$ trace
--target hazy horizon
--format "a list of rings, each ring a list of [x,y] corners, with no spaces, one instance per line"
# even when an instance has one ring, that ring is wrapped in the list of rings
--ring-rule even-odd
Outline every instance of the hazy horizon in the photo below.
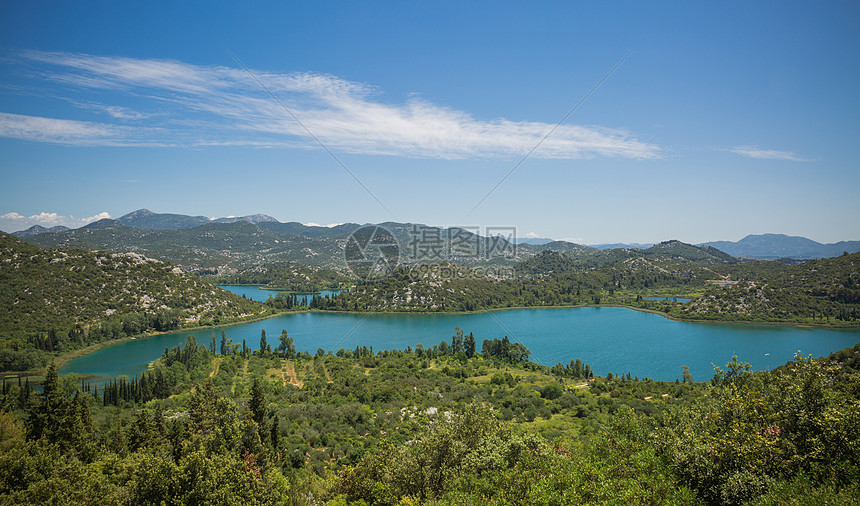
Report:
[[[712,239],[696,243],[682,240],[676,237],[662,238],[658,240],[644,241],[615,240],[596,243],[586,243],[576,240],[580,238],[563,238],[539,236],[533,233],[527,233],[523,235],[515,235],[518,241],[533,239],[547,239],[555,241],[563,241],[577,243],[589,246],[601,246],[609,244],[653,244],[673,240],[678,240],[692,244],[698,244],[721,241],[737,242],[748,236],[769,234],[780,235],[790,235],[777,232],[763,232],[759,234],[747,234],[736,239]],[[119,216],[101,216],[86,218],[87,222],[71,222],[72,226],[56,222],[63,217],[56,216],[28,217],[21,217],[18,222],[26,221],[32,224],[21,229],[11,230],[4,229],[4,224],[12,220],[4,221],[0,216],[0,230],[9,233],[20,232],[28,229],[35,225],[39,225],[48,228],[59,225],[66,226],[71,229],[79,228],[103,219],[118,219],[133,212],[146,209],[142,208]],[[305,226],[330,228],[345,224],[352,223],[359,225],[369,224],[371,222],[359,223],[348,221],[325,224],[313,222],[301,223]],[[224,218],[240,218],[255,215],[266,215],[283,223],[295,220],[282,220],[263,212],[240,216],[234,215],[207,217],[211,222]],[[458,227],[462,225],[442,225],[421,223],[421,225],[436,226],[441,228]],[[852,238],[844,238],[830,243],[857,240]],[[789,236],[793,237],[801,237],[815,241],[813,238],[801,236]],[[167,212],[155,214],[180,214]],[[478,230],[478,235],[487,235]],[[830,244],[820,241],[816,241],[825,244]],[[187,215],[191,216],[203,216],[201,215]]]

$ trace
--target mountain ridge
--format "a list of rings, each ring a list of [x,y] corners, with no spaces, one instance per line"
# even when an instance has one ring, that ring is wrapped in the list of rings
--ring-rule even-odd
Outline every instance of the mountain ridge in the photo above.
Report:
[[[272,216],[261,213],[212,219],[202,216],[192,216],[169,213],[156,213],[144,208],[132,212],[115,219],[106,218],[75,229],[60,227],[45,228],[36,224],[26,230],[13,233],[17,237],[32,239],[35,244],[58,246],[57,242],[39,237],[48,234],[74,234],[75,230],[103,230],[121,225],[144,231],[172,231],[193,229],[210,224],[228,224],[244,222],[279,235],[331,241],[345,240],[350,233],[363,225],[355,223],[345,223],[330,227],[307,225],[297,222],[281,222]],[[860,241],[844,241],[828,244],[823,244],[804,237],[770,233],[758,235],[751,234],[738,241],[712,241],[700,243],[696,246],[714,248],[733,257],[767,259],[798,259],[802,260],[837,256],[846,251],[850,253],[860,251]],[[549,249],[569,254],[579,254],[598,250],[611,251],[620,249],[644,251],[656,245],[648,243],[611,243],[586,246],[565,241],[554,241],[547,238],[504,238],[527,256]],[[390,229],[403,245],[415,240],[416,230],[435,230],[442,235],[459,230],[434,227],[420,224],[385,222],[376,225]],[[498,240],[484,237],[462,229],[463,236],[475,240],[483,246],[491,245]],[[94,244],[77,244],[89,249],[100,245],[97,239]],[[279,260],[298,260],[283,258]]]
[[[860,251],[860,241],[842,241],[835,243],[825,244],[800,236],[790,236],[783,234],[765,233],[767,234],[751,234],[736,242],[728,241],[714,241],[698,244],[710,246],[737,257],[770,259],[785,258],[808,259],[833,257],[840,255],[844,252],[853,253]]]
[[[30,237],[41,234],[48,233],[52,233],[63,232],[71,229],[68,227],[60,225],[48,228],[44,227],[40,225],[34,225],[26,229],[15,232],[11,234],[17,237],[22,238]]]

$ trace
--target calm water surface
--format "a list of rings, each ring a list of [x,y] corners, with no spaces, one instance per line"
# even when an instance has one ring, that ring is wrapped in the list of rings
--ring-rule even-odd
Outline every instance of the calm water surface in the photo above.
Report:
[[[240,296],[244,296],[248,299],[254,300],[260,302],[264,302],[269,296],[274,297],[281,291],[264,289],[260,286],[254,285],[219,285],[220,288]],[[324,296],[328,295],[331,296],[340,292],[340,290],[321,290],[318,294]],[[297,294],[300,298],[306,296],[310,300],[314,294],[310,293],[306,294]]]
[[[328,350],[353,349],[357,346],[373,346],[374,350],[413,347],[420,342],[427,348],[451,337],[456,326],[473,333],[480,349],[483,339],[508,337],[522,343],[532,351],[531,359],[542,364],[568,363],[577,358],[589,363],[597,374],[630,372],[635,376],[666,380],[681,378],[681,366],[687,365],[696,381],[708,380],[713,374],[713,364],[724,366],[734,354],[757,370],[773,369],[791,359],[796,351],[819,356],[852,346],[860,340],[860,330],[838,330],[756,325],[690,323],[671,321],[659,315],[622,308],[583,307],[526,309],[469,314],[413,315],[382,315],[327,313],[305,313],[285,315],[262,321],[224,328],[227,337],[240,344],[244,338],[251,349],[258,349],[262,329],[266,331],[269,345],[274,347],[283,328],[294,338],[297,350],[315,353],[318,348]],[[168,347],[183,343],[188,335],[195,335],[199,343],[208,344],[212,329],[179,332],[120,343],[67,363],[60,371],[95,375],[100,381],[122,374],[137,376]],[[213,331],[220,342],[220,326]]]

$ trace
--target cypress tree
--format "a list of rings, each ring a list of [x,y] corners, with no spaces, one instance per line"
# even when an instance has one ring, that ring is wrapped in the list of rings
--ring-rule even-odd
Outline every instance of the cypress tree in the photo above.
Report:
[[[249,406],[252,416],[252,418],[262,429],[265,417],[265,396],[259,378],[255,378],[253,384],[251,391],[251,397]]]
[[[275,414],[272,423],[270,439],[271,445],[275,452],[278,452],[279,448],[279,441],[280,437],[279,428],[279,418],[277,414]]]
[[[259,348],[261,357],[263,354],[264,356],[264,353],[267,349],[267,345],[266,332],[264,328],[261,332],[260,346]]]

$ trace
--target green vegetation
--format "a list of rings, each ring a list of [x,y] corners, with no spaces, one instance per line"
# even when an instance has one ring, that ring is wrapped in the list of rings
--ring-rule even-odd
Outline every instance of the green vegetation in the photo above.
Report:
[[[262,305],[228,294],[176,267],[133,253],[92,253],[80,250],[40,250],[6,234],[2,235],[3,260],[0,271],[3,283],[0,299],[9,310],[0,315],[0,370],[23,370],[43,366],[53,354],[108,340],[147,332],[173,330],[181,326],[218,324],[295,309],[390,312],[449,312],[524,307],[612,304],[655,311],[676,319],[794,323],[825,325],[856,325],[860,290],[859,253],[790,266],[772,261],[739,262],[715,249],[668,241],[644,250],[579,248],[576,258],[548,249],[516,264],[518,279],[493,279],[464,266],[445,262],[421,266],[401,267],[380,282],[362,284],[335,297],[314,297],[307,301],[283,293]],[[240,273],[210,278],[222,282],[245,283],[268,282],[268,286],[303,291],[342,285],[346,278],[334,270],[288,262],[253,267]],[[241,235],[218,227],[233,227],[247,232],[246,239],[263,240],[262,234],[277,234],[245,221],[227,224],[213,223],[191,229],[142,231],[108,223],[85,232],[211,235],[200,247],[229,240],[241,242]],[[653,296],[694,298],[689,304],[644,299]]]
[[[677,319],[794,323],[826,325],[854,325],[857,321],[857,297],[852,294],[858,290],[857,254],[791,265],[773,261],[743,262],[710,246],[696,246],[669,240],[644,250],[623,248],[602,250],[564,242],[554,242],[539,246],[518,245],[515,258],[509,243],[495,244],[463,230],[464,241],[495,252],[490,258],[450,255],[452,262],[413,266],[407,251],[416,238],[412,224],[384,223],[402,244],[404,266],[380,282],[361,285],[349,293],[315,303],[313,309],[345,311],[401,312],[472,311],[498,308],[598,304],[615,304],[656,311]],[[33,236],[27,239],[41,245],[122,251],[130,249],[183,266],[217,283],[258,284],[300,293],[350,284],[342,256],[343,241],[354,226],[324,228],[272,222],[211,223],[177,230],[142,230],[106,220],[81,229]],[[644,300],[645,296],[683,297],[698,299],[688,305]],[[502,268],[513,268],[517,276],[510,276]]]
[[[350,350],[299,352],[286,329],[278,337],[259,335],[259,352],[213,332],[205,344],[192,337],[168,350],[138,378],[118,377],[103,385],[92,385],[79,375],[60,376],[51,362],[38,393],[25,375],[4,376],[0,393],[0,504],[50,503],[151,504],[555,504],[596,503],[695,504],[850,503],[860,495],[860,345],[818,360],[801,356],[774,371],[751,373],[748,365],[734,360],[707,382],[695,383],[686,367],[675,382],[660,382],[621,371],[598,378],[581,359],[548,367],[528,361],[529,350],[505,336],[477,343],[472,334],[456,328],[453,337],[434,346],[378,351],[359,346]],[[301,298],[282,292],[262,305],[225,292],[175,266],[134,253],[41,249],[0,233],[0,370],[34,368],[61,352],[120,337],[190,325],[209,325],[292,310],[372,311],[471,311],[496,308],[596,304],[617,304],[656,311],[675,318],[856,325],[860,292],[859,253],[793,265],[764,261],[742,262],[715,249],[668,241],[648,249],[601,250],[561,242],[527,248],[518,263],[499,256],[486,265],[515,265],[516,279],[479,275],[464,261],[398,268],[390,277],[329,297]],[[303,266],[307,258],[335,259],[344,230],[313,230],[313,237],[290,237],[276,230],[301,230],[300,224],[254,224],[243,221],[172,230],[141,230],[106,221],[75,231],[35,236],[39,241],[83,247],[137,248],[189,266],[221,272],[220,282],[263,284],[297,291],[332,287],[345,281],[333,263],[328,268]],[[691,303],[646,300],[652,295],[695,298]],[[409,224],[386,224],[403,241]]]
[[[219,284],[262,285],[266,289],[282,290],[300,293],[308,293],[317,292],[324,289],[338,289],[350,282],[348,277],[334,270],[309,266],[292,262],[277,262],[251,268],[235,274],[228,274],[203,278]]]
[[[0,233],[0,330],[0,370],[25,370],[42,366],[55,354],[108,340],[154,331],[174,330],[184,325],[222,324],[264,314],[269,310],[266,306],[226,292],[174,266],[133,253],[111,253],[68,250],[40,249],[7,234]]]
[[[683,314],[692,318],[717,320],[782,321],[825,324],[842,324],[859,321],[860,305],[860,252],[826,259],[808,261],[798,265],[760,271],[757,276],[748,274],[736,286],[711,288],[700,298],[684,308]],[[768,265],[772,262],[755,262],[760,265]]]
[[[753,372],[735,360],[708,382],[658,382],[620,374],[590,379],[588,364],[542,366],[523,359],[529,353],[501,340],[485,340],[482,354],[473,349],[467,333],[457,329],[453,338],[433,347],[373,352],[364,347],[332,353],[296,353],[285,330],[276,350],[252,351],[226,342],[218,351],[214,334],[207,347],[189,338],[184,346],[171,349],[141,378],[119,378],[100,390],[80,381],[77,375],[58,377],[50,366],[40,394],[7,378],[0,394],[0,503],[79,504],[98,496],[100,504],[233,504],[565,504],[578,503],[767,504],[811,497],[830,504],[850,502],[860,491],[860,345],[818,360],[800,356],[774,372]]]
[[[678,319],[794,323],[844,326],[857,325],[860,299],[860,253],[790,265],[769,261],[730,263],[708,248],[698,248],[678,243],[665,243],[649,248],[649,254],[624,258],[598,268],[582,266],[581,262],[549,249],[515,266],[525,275],[517,279],[496,280],[478,275],[469,268],[444,262],[419,269],[402,267],[381,281],[361,284],[348,292],[318,301],[314,308],[339,311],[412,312],[471,311],[515,307],[611,304],[656,311]],[[647,300],[643,296],[686,297],[696,299],[687,304]]]
[[[164,230],[147,230],[126,226],[117,221],[103,220],[102,226],[95,226],[102,221],[83,228],[52,234],[42,234],[26,238],[29,242],[44,247],[115,251],[133,251],[193,270],[227,272],[246,269],[265,263],[281,261],[307,262],[308,258],[313,258],[316,264],[332,266],[343,257],[336,240],[328,237],[313,239],[300,236],[287,236],[245,221],[230,223],[209,223],[191,228]]]

